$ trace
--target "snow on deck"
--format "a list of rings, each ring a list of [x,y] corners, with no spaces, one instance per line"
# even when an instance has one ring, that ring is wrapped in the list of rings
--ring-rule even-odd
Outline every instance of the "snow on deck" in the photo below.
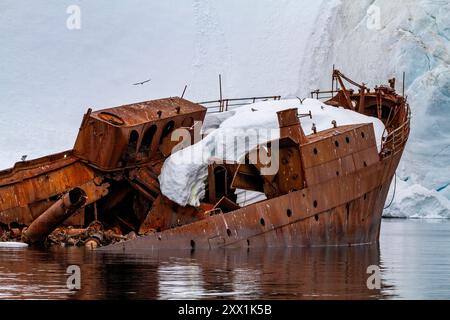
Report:
[[[378,150],[380,150],[382,136],[384,129],[384,124],[377,118],[366,116],[350,110],[329,106],[316,99],[305,99],[302,104],[298,99],[285,99],[287,100],[268,101],[253,103],[228,112],[207,114],[203,131],[209,133],[204,139],[197,143],[173,154],[165,161],[159,179],[162,193],[173,201],[183,206],[187,205],[198,206],[205,195],[205,186],[208,169],[208,160],[213,157],[225,160],[238,161],[250,150],[260,144],[279,138],[279,130],[277,112],[286,109],[297,108],[299,113],[307,113],[311,111],[312,119],[308,117],[299,119],[306,135],[311,134],[313,122],[319,132],[333,127],[332,120],[336,121],[338,126],[365,123],[373,123]],[[239,190],[237,203],[246,204],[262,199],[254,194],[243,194]]]

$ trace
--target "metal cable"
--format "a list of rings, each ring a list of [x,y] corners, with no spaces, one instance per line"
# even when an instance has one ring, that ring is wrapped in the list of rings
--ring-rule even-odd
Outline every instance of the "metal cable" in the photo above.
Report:
[[[396,189],[396,172],[394,175],[395,180],[394,187],[393,195],[391,200],[388,206],[384,207],[383,210],[384,210],[390,207],[392,204],[395,197]]]

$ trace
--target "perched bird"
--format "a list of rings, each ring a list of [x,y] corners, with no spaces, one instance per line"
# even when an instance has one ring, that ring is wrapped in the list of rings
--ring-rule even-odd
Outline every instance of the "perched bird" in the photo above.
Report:
[[[324,106],[321,106],[321,109],[324,110]]]
[[[300,102],[300,104],[303,104],[303,102],[306,98],[301,99],[301,98],[297,96],[297,98]]]
[[[140,82],[135,83],[132,85],[142,85],[152,80],[150,79]]]
[[[257,109],[251,108],[252,113],[253,112],[258,111]]]
[[[21,160],[21,161],[25,161],[27,157],[27,155],[22,155]]]

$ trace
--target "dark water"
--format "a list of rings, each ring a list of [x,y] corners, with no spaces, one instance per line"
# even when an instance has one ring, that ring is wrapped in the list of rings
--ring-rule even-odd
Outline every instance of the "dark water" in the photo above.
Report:
[[[450,221],[386,220],[382,221],[381,244],[372,246],[295,249],[241,250],[225,250],[186,252],[173,251],[150,255],[135,254],[126,256],[97,253],[79,248],[53,248],[49,250],[25,249],[0,249],[0,299],[125,299],[201,299],[220,298],[245,299],[450,299]],[[70,291],[66,286],[67,277],[66,270],[69,265],[79,265],[81,272],[81,290]],[[369,289],[367,285],[367,268],[371,265],[379,266],[381,273],[381,288]]]

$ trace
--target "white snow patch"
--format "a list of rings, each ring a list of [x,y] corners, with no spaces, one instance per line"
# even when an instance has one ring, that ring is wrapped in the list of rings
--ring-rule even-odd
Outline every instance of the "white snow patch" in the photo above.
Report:
[[[27,243],[19,242],[14,242],[10,241],[12,242],[0,242],[0,248],[24,248],[28,247],[28,245]]]

